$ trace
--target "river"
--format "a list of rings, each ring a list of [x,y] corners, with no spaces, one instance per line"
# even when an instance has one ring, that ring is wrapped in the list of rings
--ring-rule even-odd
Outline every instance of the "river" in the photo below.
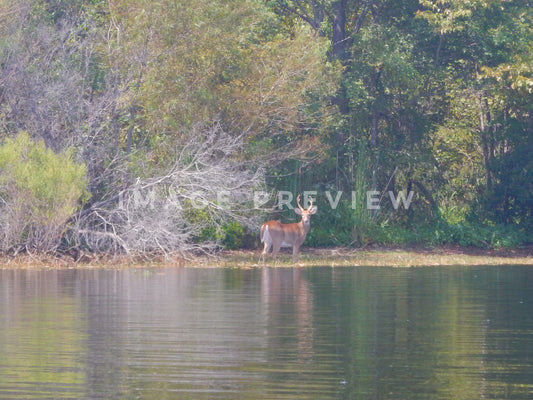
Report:
[[[0,399],[247,399],[389,399],[394,400],[533,399],[533,268],[523,266],[415,268],[359,267],[269,268],[236,269],[158,268],[46,270],[0,270]]]

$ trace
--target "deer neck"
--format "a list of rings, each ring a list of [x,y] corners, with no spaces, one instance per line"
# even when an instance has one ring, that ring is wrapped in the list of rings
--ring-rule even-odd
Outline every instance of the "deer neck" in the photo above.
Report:
[[[298,223],[299,229],[304,233],[304,237],[309,231],[310,229],[310,222],[305,223],[302,218],[302,220]]]

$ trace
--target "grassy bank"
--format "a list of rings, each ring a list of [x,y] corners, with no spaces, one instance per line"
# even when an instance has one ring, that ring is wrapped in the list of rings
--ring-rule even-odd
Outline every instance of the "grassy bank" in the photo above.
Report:
[[[472,265],[533,265],[533,245],[521,248],[500,250],[484,250],[476,248],[453,246],[430,248],[383,248],[361,249],[333,248],[324,249],[304,248],[300,254],[300,265],[305,267],[324,266],[336,267],[341,266],[410,267]],[[0,269],[61,269],[84,268],[130,268],[151,267],[158,268],[162,267],[235,268],[254,268],[264,266],[260,261],[260,249],[254,251],[250,250],[224,251],[213,257],[204,256],[188,260],[177,258],[150,258],[146,257],[133,259],[126,257],[102,258],[87,258],[79,263],[69,258],[45,257],[22,255],[13,258],[5,257],[0,260]],[[267,259],[266,266],[287,267],[293,266],[290,251],[285,250],[278,258],[275,264],[271,259]]]
[[[313,249],[309,248],[303,249],[300,255],[300,262],[302,266],[374,266],[379,267],[383,266],[404,267],[439,266],[468,265],[533,265],[533,246],[519,249],[493,250],[482,250],[474,248],[452,247],[448,246],[435,248],[411,248],[407,249],[393,248],[361,249],[345,249],[341,248],[325,249]],[[253,267],[262,265],[259,261],[259,251],[254,252],[248,251],[229,251],[223,253],[215,260],[205,260],[205,266],[237,267]],[[292,259],[289,252],[284,252],[276,262],[275,266],[292,266]],[[273,261],[267,258],[267,265],[274,265]]]

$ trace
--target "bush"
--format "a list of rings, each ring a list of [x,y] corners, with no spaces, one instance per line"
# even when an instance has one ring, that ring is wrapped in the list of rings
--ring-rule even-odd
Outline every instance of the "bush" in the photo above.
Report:
[[[519,247],[531,241],[527,234],[516,225],[488,225],[477,222],[463,222],[452,224],[439,220],[432,224],[423,224],[406,227],[399,225],[395,225],[383,224],[378,226],[372,237],[374,243],[386,245],[409,245],[420,244],[434,246],[449,244],[457,244],[461,246],[472,246],[482,248],[490,248],[494,249],[505,248]]]
[[[310,231],[306,239],[305,244],[312,247],[349,246],[354,240],[354,231],[356,226],[355,217],[353,211],[350,207],[349,203],[341,201],[336,209],[332,209],[324,198],[318,197],[317,202],[318,210],[317,215],[312,218]],[[294,218],[295,222],[300,218]]]
[[[57,154],[45,147],[44,142],[33,142],[27,133],[21,133],[13,140],[8,138],[0,148],[0,250],[17,252],[23,250],[52,251],[56,249],[66,228],[68,220],[88,196],[86,189],[87,182],[85,177],[86,169],[83,164],[78,164],[73,161],[71,152]]]
[[[237,249],[243,246],[244,227],[237,222],[234,221],[227,224],[223,229],[224,233],[224,237],[222,241],[222,245],[227,249]]]

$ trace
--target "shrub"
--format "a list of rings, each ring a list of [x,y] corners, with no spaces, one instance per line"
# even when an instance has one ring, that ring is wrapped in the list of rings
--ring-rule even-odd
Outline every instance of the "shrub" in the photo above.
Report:
[[[17,252],[23,250],[52,251],[56,249],[67,226],[67,221],[88,196],[86,189],[87,182],[85,177],[86,171],[85,165],[74,162],[70,151],[60,154],[55,153],[41,142],[33,142],[27,133],[21,133],[14,139],[8,139],[0,147],[0,250]]]
[[[237,249],[243,247],[243,240],[245,232],[244,227],[237,222],[233,221],[225,225],[223,229],[224,236],[222,240],[222,245],[227,249]]]

